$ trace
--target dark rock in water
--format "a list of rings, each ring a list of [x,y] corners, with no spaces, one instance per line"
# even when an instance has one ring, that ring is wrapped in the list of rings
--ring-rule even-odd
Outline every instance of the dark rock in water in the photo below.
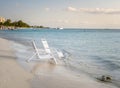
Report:
[[[109,76],[107,76],[103,75],[101,79],[101,80],[107,82],[109,82],[113,79]]]
[[[111,82],[112,81],[112,77],[110,76],[108,76],[102,75],[101,78],[96,78],[99,80],[103,82]]]

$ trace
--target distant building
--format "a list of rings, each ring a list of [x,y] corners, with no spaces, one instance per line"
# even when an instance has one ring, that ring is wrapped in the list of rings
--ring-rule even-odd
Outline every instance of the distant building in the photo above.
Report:
[[[5,18],[1,17],[0,18],[0,22],[4,23],[5,22]]]

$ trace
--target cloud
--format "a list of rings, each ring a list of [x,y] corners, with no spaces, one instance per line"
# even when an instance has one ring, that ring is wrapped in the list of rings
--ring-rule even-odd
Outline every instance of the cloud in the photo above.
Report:
[[[93,14],[120,14],[120,9],[116,9],[104,8],[79,8],[79,9],[72,7],[68,7],[67,9],[68,11],[77,12],[81,12]]]
[[[45,11],[50,11],[50,8],[45,8]]]
[[[67,10],[70,11],[77,11],[77,9],[73,7],[68,7]]]
[[[88,9],[90,8],[80,8],[79,11],[84,12],[90,13],[103,14],[120,14],[120,9],[110,9],[100,8],[96,8],[90,9],[92,8]]]

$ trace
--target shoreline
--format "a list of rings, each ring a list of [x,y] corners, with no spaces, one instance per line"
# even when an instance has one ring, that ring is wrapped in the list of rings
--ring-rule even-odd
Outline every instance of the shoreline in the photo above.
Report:
[[[91,88],[118,88],[110,84],[108,84],[97,82],[97,80],[93,79],[82,73],[78,76],[75,75],[77,74],[70,73],[72,72],[67,70],[63,67],[58,65],[54,65],[46,63],[41,63],[39,62],[35,63],[35,64],[30,72],[25,70],[21,65],[20,67],[20,65],[16,59],[14,50],[11,47],[11,41],[4,39],[0,38],[1,45],[0,48],[0,83],[0,88]]]

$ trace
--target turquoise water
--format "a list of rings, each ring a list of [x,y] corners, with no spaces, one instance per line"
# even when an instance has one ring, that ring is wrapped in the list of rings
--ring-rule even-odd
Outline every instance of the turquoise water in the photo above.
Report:
[[[103,75],[105,74],[113,76],[116,81],[117,79],[120,83],[120,30],[110,29],[112,30],[106,30],[88,29],[76,29],[58,30],[48,29],[34,30],[30,29],[27,29],[23,30],[17,30],[11,31],[7,30],[3,31],[0,31],[0,37],[10,39],[24,44],[25,45],[29,45],[31,40],[35,40],[39,46],[40,47],[42,47],[40,39],[43,38],[45,38],[48,42],[51,48],[52,47],[53,47],[66,50],[67,51],[72,55],[70,60],[69,63],[69,67],[73,70],[79,72],[77,73],[81,72],[81,71],[94,77],[98,75]]]

